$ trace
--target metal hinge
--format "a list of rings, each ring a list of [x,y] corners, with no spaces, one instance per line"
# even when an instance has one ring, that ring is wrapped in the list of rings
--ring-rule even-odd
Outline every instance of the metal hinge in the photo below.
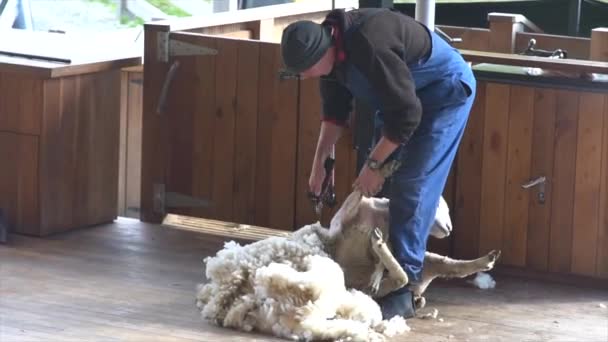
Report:
[[[157,36],[158,54],[159,60],[163,62],[168,62],[170,57],[175,56],[192,56],[215,55],[219,52],[215,49],[190,43],[184,42],[170,38],[170,32],[159,32]]]
[[[167,213],[167,208],[185,208],[204,207],[208,207],[211,205],[210,201],[174,192],[167,192],[165,188],[165,184],[158,184],[154,184],[154,211],[163,215]]]

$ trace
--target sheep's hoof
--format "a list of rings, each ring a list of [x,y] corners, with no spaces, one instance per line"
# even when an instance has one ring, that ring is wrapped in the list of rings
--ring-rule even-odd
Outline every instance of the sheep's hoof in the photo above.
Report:
[[[369,291],[372,295],[376,295],[378,293],[384,272],[384,267],[382,263],[378,263],[380,264],[377,264],[375,270],[372,274],[370,280],[369,287]]]
[[[418,296],[414,298],[414,300],[415,306],[417,310],[420,309],[424,308],[426,304],[426,300],[425,297],[421,296]]]
[[[495,264],[495,263],[499,258],[501,254],[501,251],[499,250],[493,250],[487,254],[486,257],[488,261],[486,266],[483,270],[488,271],[494,268]]]
[[[492,251],[488,253],[488,258],[489,256],[490,261],[494,262],[499,259],[500,255],[501,255],[501,251],[499,250],[492,250]]]

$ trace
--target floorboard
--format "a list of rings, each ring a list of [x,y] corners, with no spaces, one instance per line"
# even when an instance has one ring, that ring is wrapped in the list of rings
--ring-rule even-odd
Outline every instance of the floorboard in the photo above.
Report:
[[[11,235],[9,244],[0,246],[0,341],[222,341],[228,339],[235,341],[281,341],[275,338],[254,334],[247,334],[216,327],[202,321],[194,305],[194,289],[203,278],[203,258],[214,253],[223,246],[220,238],[147,224],[134,220],[121,218],[112,224],[86,228],[45,238],[39,238]],[[392,340],[402,341],[608,341],[608,290],[577,287],[505,276],[495,276],[497,287],[492,290],[478,290],[465,280],[436,281],[427,293],[427,310],[439,309],[438,319],[414,319],[407,321],[413,331]]]

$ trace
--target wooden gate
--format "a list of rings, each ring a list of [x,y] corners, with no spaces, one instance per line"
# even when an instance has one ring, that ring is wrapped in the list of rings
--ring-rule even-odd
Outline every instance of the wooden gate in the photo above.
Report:
[[[192,197],[194,206],[189,205],[172,207],[166,202],[166,212],[286,230],[290,230],[315,221],[316,217],[306,195],[308,177],[315,149],[320,123],[318,89],[316,81],[302,81],[280,78],[281,62],[279,44],[252,40],[221,37],[184,32],[170,33],[170,39],[217,51],[215,55],[172,56],[165,64],[167,72],[177,62],[174,76],[167,89],[164,111],[159,114],[149,107],[144,113],[155,117],[151,120],[143,120],[155,124],[162,142],[152,157],[157,160],[158,178],[152,182],[142,179],[142,186],[164,185],[165,194],[169,193]],[[343,199],[355,173],[351,138],[347,132],[337,147],[337,195]],[[159,193],[150,193],[142,199],[142,205],[148,201],[149,208],[155,208],[155,203],[149,199],[158,198]],[[211,205],[196,207],[195,199],[209,201]],[[332,213],[327,210],[324,217],[326,223]],[[144,208],[141,213],[148,216],[151,211]],[[157,104],[164,97],[159,92]],[[160,73],[158,81],[165,82]]]

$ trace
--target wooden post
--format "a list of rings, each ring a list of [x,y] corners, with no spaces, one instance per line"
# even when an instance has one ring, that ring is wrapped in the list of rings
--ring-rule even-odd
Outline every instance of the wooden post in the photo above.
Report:
[[[252,22],[250,28],[252,31],[252,39],[263,41],[271,42],[275,41],[275,22],[274,18],[269,18],[267,19],[263,19]]]
[[[599,28],[593,29],[591,34],[590,55],[590,60],[603,61],[608,61],[608,27]]]
[[[165,131],[167,127],[167,117],[157,113],[157,108],[162,86],[169,68],[166,63],[159,61],[157,41],[159,32],[170,32],[170,26],[159,24],[145,24],[143,98],[142,126],[141,193],[141,206],[140,219],[145,222],[162,222],[162,215],[154,209],[154,184],[165,184],[167,146],[168,142]]]
[[[524,30],[524,26],[517,14],[489,13],[488,16],[488,20],[490,24],[490,51],[494,52],[509,53],[514,53],[516,33]]]

